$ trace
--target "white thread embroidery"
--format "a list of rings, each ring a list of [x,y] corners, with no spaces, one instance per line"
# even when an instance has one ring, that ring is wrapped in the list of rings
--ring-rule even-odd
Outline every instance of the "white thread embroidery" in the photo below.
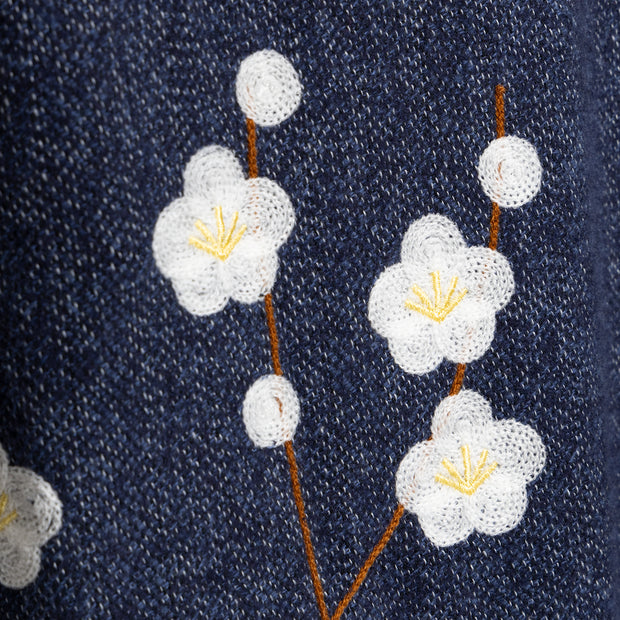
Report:
[[[283,56],[272,50],[262,50],[251,55],[243,60],[238,71],[236,82],[236,94],[239,105],[246,116],[262,126],[273,126],[283,121],[292,115],[299,105],[302,91],[298,75],[291,63]]]
[[[492,342],[495,328],[495,313],[506,305],[514,291],[514,279],[509,263],[500,253],[485,247],[467,247],[457,228],[448,218],[438,215],[426,215],[412,224],[402,240],[401,262],[386,269],[381,275],[372,289],[369,302],[369,318],[374,329],[388,340],[390,350],[396,362],[408,373],[422,374],[436,368],[444,358],[457,363],[467,363],[482,356]]]
[[[20,589],[32,582],[37,576],[40,565],[40,547],[60,531],[62,517],[62,508],[59,498],[50,485],[32,471],[21,467],[9,467],[5,450],[0,446],[0,583],[9,588]]]
[[[288,237],[294,225],[295,214],[288,196],[278,184],[266,178],[246,179],[236,158],[229,150],[218,146],[207,146],[194,155],[187,166],[184,175],[184,195],[165,208],[160,215],[155,228],[153,240],[153,251],[156,263],[163,275],[171,280],[179,302],[191,313],[197,315],[208,315],[222,310],[230,298],[245,303],[255,303],[271,290],[276,277],[278,262],[276,251]]]
[[[243,418],[248,435],[254,444],[259,447],[268,448],[282,445],[287,441],[292,440],[300,417],[300,406],[298,397],[294,389],[288,380],[281,376],[272,374],[260,378],[251,386],[246,395],[243,405]]]
[[[523,516],[527,503],[526,485],[538,476],[545,464],[545,448],[539,436],[531,427],[512,420],[494,420],[487,400],[473,390],[463,390],[458,395],[446,397],[436,409],[432,423],[432,439],[415,445],[401,462],[396,478],[396,494],[401,504],[409,511],[416,514],[426,536],[437,546],[448,546],[464,540],[475,530],[490,535],[498,535],[515,527]]]
[[[523,205],[532,200],[541,188],[542,167],[535,149],[528,141],[514,136],[504,136],[493,141],[484,151],[479,161],[478,170],[478,176],[484,192],[490,199],[501,207],[515,208]]]

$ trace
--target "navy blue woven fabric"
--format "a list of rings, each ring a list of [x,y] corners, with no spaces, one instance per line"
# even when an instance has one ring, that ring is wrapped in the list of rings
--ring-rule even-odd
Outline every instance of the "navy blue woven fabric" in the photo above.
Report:
[[[548,466],[528,490],[530,505],[519,527],[500,537],[473,534],[466,543],[439,550],[424,537],[414,516],[406,516],[347,612],[346,618],[604,618],[610,616],[608,480],[615,475],[606,461],[601,428],[611,429],[608,395],[613,374],[603,375],[596,327],[608,329],[598,305],[605,278],[591,264],[592,225],[587,177],[596,171],[586,149],[598,138],[584,134],[584,92],[595,134],[607,123],[580,74],[586,18],[602,42],[587,53],[604,58],[597,70],[612,75],[611,28],[601,13],[559,1],[347,2],[346,8],[330,2],[109,2],[8,1],[2,5],[0,82],[1,140],[0,374],[2,401],[0,439],[14,463],[32,468],[53,484],[65,505],[62,534],[45,546],[39,580],[19,593],[0,589],[0,608],[5,618],[314,618],[317,614],[290,488],[284,450],[256,450],[245,434],[239,407],[249,385],[271,369],[263,308],[232,303],[220,314],[196,319],[182,309],[151,258],[152,231],[160,210],[181,193],[183,166],[199,147],[216,142],[245,156],[245,125],[234,95],[235,70],[246,54],[272,47],[291,59],[305,86],[302,106],[287,123],[258,133],[258,171],[282,184],[293,200],[298,219],[293,235],[280,251],[281,265],[274,296],[284,370],[301,396],[302,418],[295,440],[307,509],[329,609],[333,611],[397,506],[393,482],[398,463],[413,444],[428,438],[432,411],[449,389],[455,368],[447,362],[425,377],[408,376],[395,365],[384,340],[371,329],[366,315],[369,292],[382,269],[398,260],[402,235],[413,220],[432,211],[455,220],[470,244],[486,244],[490,206],[476,179],[477,158],[494,135],[493,88],[498,81],[506,85],[506,131],[534,142],[544,167],[543,189],[531,205],[502,214],[499,246],[516,272],[516,295],[498,317],[497,338],[484,358],[469,365],[464,384],[490,398],[497,418],[513,418],[535,427],[548,448]],[[619,152],[617,138],[600,157]],[[617,247],[610,277],[618,279]],[[600,247],[615,247],[611,232]],[[605,204],[618,205],[610,189]]]
[[[590,206],[590,252],[592,260],[591,276],[596,295],[594,320],[595,324],[598,376],[601,387],[600,409],[602,414],[608,492],[610,565],[612,584],[610,607],[614,618],[620,617],[620,242],[620,118],[617,112],[617,103],[620,99],[619,61],[620,55],[620,22],[613,18],[617,13],[617,4],[612,0],[602,0],[593,6],[584,1],[579,7],[581,11],[579,47],[582,51],[582,83],[584,87],[584,108],[583,112],[587,199]]]

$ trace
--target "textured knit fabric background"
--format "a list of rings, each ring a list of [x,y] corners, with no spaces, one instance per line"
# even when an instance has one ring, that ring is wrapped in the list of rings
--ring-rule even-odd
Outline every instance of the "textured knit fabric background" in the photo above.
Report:
[[[291,59],[305,87],[301,107],[288,122],[258,133],[258,171],[282,184],[293,200],[298,224],[283,249],[274,295],[283,367],[302,400],[302,419],[295,440],[308,515],[330,611],[342,597],[395,509],[394,475],[410,446],[428,437],[432,412],[453,381],[453,364],[419,378],[403,373],[367,320],[368,293],[382,269],[398,260],[402,235],[413,220],[429,212],[447,215],[458,224],[469,244],[486,244],[490,206],[476,179],[477,158],[494,135],[493,88],[499,81],[506,86],[506,131],[534,142],[544,167],[543,190],[529,206],[502,214],[499,249],[512,262],[517,292],[498,319],[497,335],[488,354],[468,367],[464,385],[490,398],[497,418],[513,418],[536,428],[549,450],[543,474],[528,489],[530,504],[520,526],[499,538],[474,534],[465,543],[439,550],[424,537],[415,517],[407,514],[344,617],[349,618],[605,618],[614,616],[613,575],[617,576],[618,458],[617,454],[619,234],[618,14],[614,0],[577,4],[553,1],[314,2],[182,1],[174,2],[5,1],[1,6],[1,255],[0,440],[15,464],[30,467],[54,485],[64,504],[64,529],[45,547],[39,580],[20,592],[0,589],[0,607],[5,618],[315,618],[317,613],[292,499],[284,449],[256,450],[245,433],[239,409],[248,386],[271,369],[263,307],[232,303],[220,314],[196,319],[181,308],[151,258],[152,231],[160,211],[182,192],[182,170],[199,147],[216,142],[245,157],[245,125],[233,92],[239,61],[257,49],[274,48]]]

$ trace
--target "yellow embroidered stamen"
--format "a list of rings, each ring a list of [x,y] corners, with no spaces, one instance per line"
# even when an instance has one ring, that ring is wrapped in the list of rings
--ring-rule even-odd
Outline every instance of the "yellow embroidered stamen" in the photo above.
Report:
[[[471,480],[471,462],[469,446],[466,444],[461,447],[461,451],[464,468],[464,476],[465,481]]]
[[[470,447],[466,444],[461,446],[461,450],[463,465],[463,475],[460,474],[452,462],[447,459],[442,459],[442,465],[450,475],[450,478],[437,473],[435,477],[435,481],[455,489],[460,492],[469,496],[473,495],[482,484],[488,479],[491,474],[497,467],[498,463],[494,462],[484,469],[488,455],[488,450],[482,450],[475,468],[472,475],[471,466]]]
[[[421,303],[417,303],[410,299],[405,300],[405,306],[409,309],[418,312],[434,321],[441,323],[455,308],[462,300],[468,291],[464,289],[454,296],[457,287],[458,277],[454,276],[451,280],[448,294],[443,298],[439,271],[433,271],[431,275],[434,294],[434,302],[432,302],[427,294],[415,283],[411,288],[412,292],[418,297]]]
[[[18,515],[15,509],[7,515],[3,516],[0,520],[0,532],[4,530]],[[0,495],[0,516],[4,515],[8,502],[8,496],[6,492],[5,492]]]
[[[215,213],[217,229],[217,240],[214,236],[210,229],[200,220],[195,221],[195,225],[204,238],[203,240],[195,237],[189,237],[189,243],[193,246],[204,251],[223,261],[227,259],[241,239],[248,227],[244,225],[235,233],[239,215],[237,211],[234,212],[230,228],[227,233],[223,217],[221,205],[215,208]]]

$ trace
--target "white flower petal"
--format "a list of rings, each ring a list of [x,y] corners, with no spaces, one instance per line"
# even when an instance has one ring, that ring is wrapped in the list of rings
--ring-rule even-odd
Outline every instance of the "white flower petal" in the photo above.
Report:
[[[179,261],[184,261],[195,254],[195,249],[189,243],[190,236],[195,233],[195,225],[196,218],[192,211],[190,200],[186,198],[181,198],[174,201],[160,213],[153,235],[153,254],[157,265],[164,276],[170,278],[175,274],[175,267]]]
[[[503,420],[495,423],[489,434],[489,455],[499,463],[504,474],[512,476],[522,484],[533,481],[540,473],[544,467],[546,455],[545,447],[538,433],[531,427],[513,420]]]
[[[417,515],[421,526],[425,534],[435,544],[439,546],[451,545],[465,539],[474,529],[464,516],[463,509],[464,499],[450,489],[436,483],[434,479],[439,469],[442,456],[437,452],[435,442],[431,440],[416,444],[402,460],[396,475],[396,495],[399,502],[410,512]]]
[[[19,467],[10,467],[8,472],[7,489],[10,500],[8,510],[14,509],[17,513],[16,518],[6,527],[5,532],[12,542],[22,545],[42,545],[59,531],[62,520],[62,506],[56,492],[45,480],[30,470]]]
[[[24,546],[12,543],[5,538],[0,538],[0,583],[6,587],[14,589],[20,589],[28,585],[35,579],[39,571],[40,565],[40,549],[36,546]]]
[[[527,496],[525,485],[511,476],[503,474],[498,467],[472,496],[466,507],[467,517],[477,531],[490,535],[496,535],[504,533],[514,528],[522,518],[527,506]]]
[[[274,251],[259,257],[247,256],[241,253],[234,254],[226,261],[225,270],[225,279],[231,295],[235,300],[245,303],[253,303],[259,300],[272,289],[276,277],[278,266],[278,257]]]
[[[410,335],[405,339],[393,338],[389,340],[389,347],[395,361],[405,372],[413,374],[423,374],[437,367],[442,360],[443,357],[433,338],[432,326],[428,325],[420,325],[419,330],[417,335]]]
[[[243,418],[248,435],[256,446],[264,448],[276,447],[292,440],[300,417],[300,405],[298,397],[290,382],[282,376],[268,375],[260,378],[252,385],[246,394],[243,405]]]
[[[239,105],[246,116],[262,126],[273,126],[288,118],[297,108],[301,99],[301,86],[298,75],[291,63],[282,55],[272,50],[261,50],[244,59],[240,66],[236,81],[236,95]]]
[[[470,428],[489,427],[493,421],[491,405],[483,396],[472,390],[465,389],[455,395],[444,398],[437,407],[434,414],[431,426],[432,437],[436,440],[449,436],[459,436],[469,432]]]
[[[231,288],[222,275],[223,266],[217,258],[200,264],[198,270],[193,262],[191,267],[184,276],[173,280],[173,286],[179,302],[186,310],[195,315],[201,316],[213,314],[223,309],[231,296]]]
[[[438,260],[444,260],[442,257],[451,255],[465,247],[465,243],[456,225],[446,217],[435,214],[431,214],[422,217],[411,224],[403,239],[401,251],[401,261],[419,263],[425,266],[436,264]]]
[[[242,168],[237,158],[229,149],[216,145],[210,145],[200,150],[192,156],[184,171],[184,196],[189,197],[195,196],[206,197],[217,186],[223,184],[234,184],[243,180],[244,176]]]
[[[475,313],[476,308],[474,304],[466,304],[464,299],[462,307],[458,306],[443,322],[434,326],[435,340],[444,356],[449,360],[456,363],[468,363],[481,357],[490,346],[493,340],[495,329],[495,316],[492,312],[481,316]],[[474,312],[469,312],[470,307]]]
[[[380,276],[371,291],[369,302],[369,319],[374,329],[383,336],[390,339],[409,339],[419,336],[429,323],[427,318],[407,308],[406,301],[412,295],[410,290],[413,283],[419,278],[405,265],[400,263],[387,268]]]
[[[503,255],[496,251],[483,247],[472,247],[461,251],[455,261],[458,265],[461,276],[459,280],[460,285],[467,289],[467,298],[483,302],[489,310],[496,312],[506,305],[514,292],[514,279],[512,270],[508,261]]]
[[[275,182],[265,178],[249,179],[246,183],[246,201],[242,209],[241,217],[248,227],[248,231],[252,237],[262,244],[262,251],[275,251],[284,243],[290,234],[295,222],[295,214],[290,199],[284,190]]]
[[[420,525],[426,536],[437,546],[449,546],[465,540],[473,531],[473,527],[464,510],[465,498],[442,490],[435,495],[435,501],[419,506],[417,513]]]
[[[416,512],[418,497],[432,485],[437,465],[437,457],[435,453],[435,445],[433,441],[425,441],[414,445],[401,461],[396,476],[396,495],[399,502],[410,512]]]

